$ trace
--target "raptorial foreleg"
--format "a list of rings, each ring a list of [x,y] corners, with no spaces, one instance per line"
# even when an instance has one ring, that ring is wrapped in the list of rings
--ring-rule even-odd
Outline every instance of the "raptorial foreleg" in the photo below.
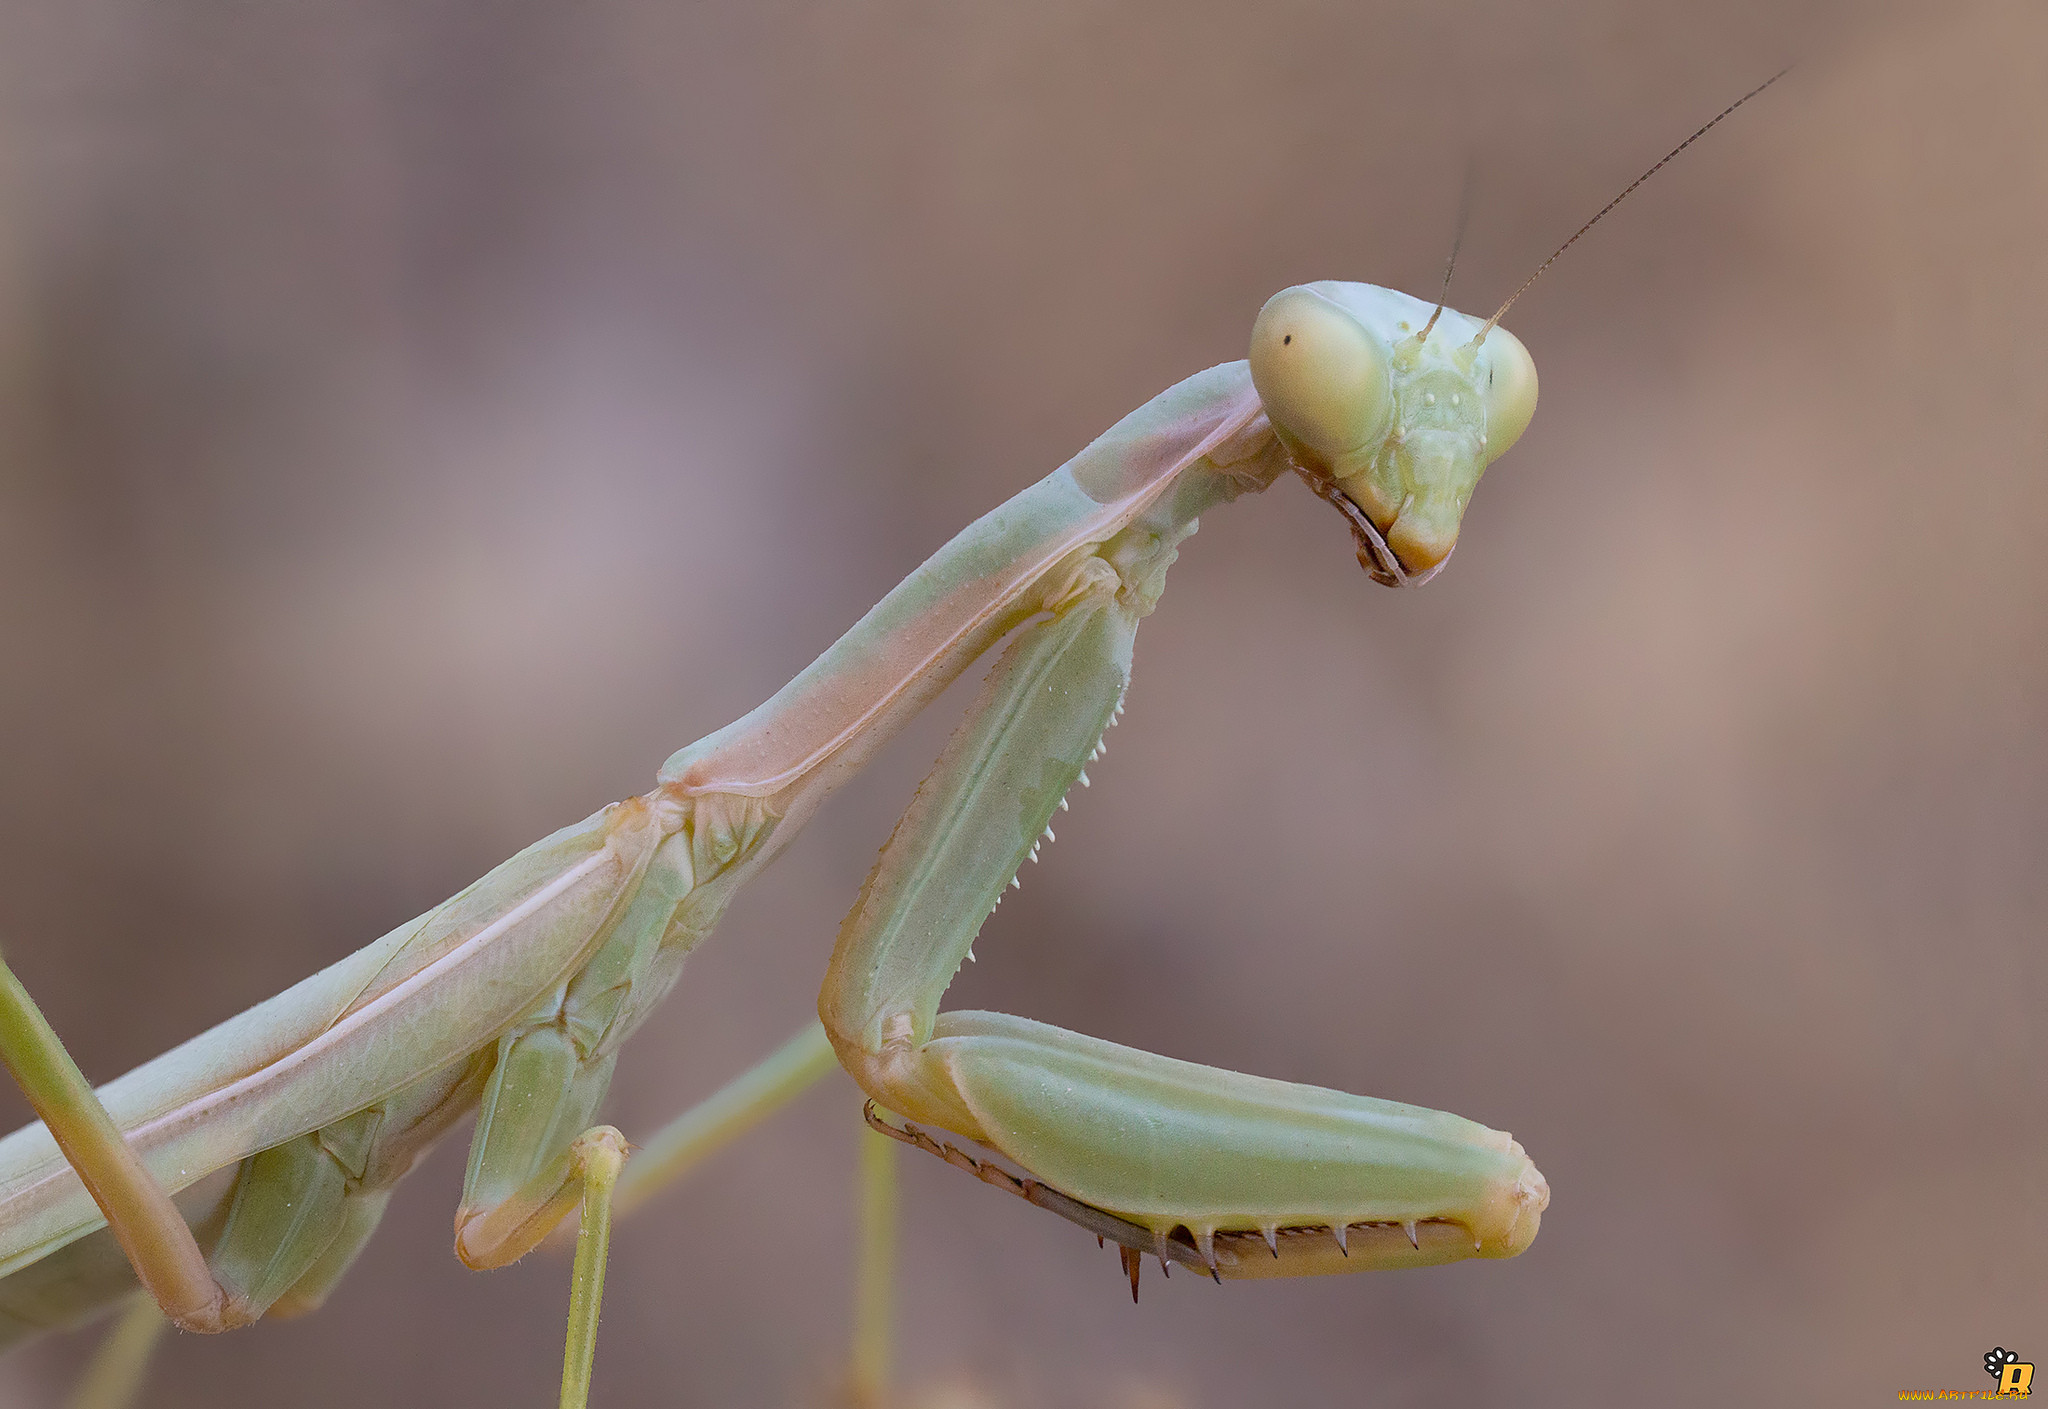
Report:
[[[1514,1255],[1533,1239],[1549,1190],[1510,1137],[1450,1114],[1181,1062],[996,1012],[937,1013],[940,997],[1018,865],[1034,852],[1057,805],[1082,772],[1120,704],[1144,598],[1130,588],[1141,577],[1122,562],[1047,618],[1020,631],[888,844],[840,934],[819,1009],[844,1065],[882,1108],[987,1145],[1063,1199],[1144,1231],[1163,1258],[1183,1246],[1218,1276],[1285,1275]],[[1238,1256],[1255,1239],[1267,1258]],[[1092,1214],[1075,1220],[1105,1234]]]

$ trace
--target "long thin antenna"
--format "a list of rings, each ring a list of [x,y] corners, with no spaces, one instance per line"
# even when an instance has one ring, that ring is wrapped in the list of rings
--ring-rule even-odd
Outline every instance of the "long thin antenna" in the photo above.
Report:
[[[1439,301],[1417,338],[1418,344],[1425,341],[1445,308],[1458,255],[1467,223],[1473,179],[1473,160],[1468,151],[1463,174],[1453,242],[1445,268]]]
[[[1789,67],[1782,69],[1734,102],[1699,128],[1648,169],[1583,225],[1548,257],[1501,306],[1473,340],[1473,347],[1482,342],[1513,304],[1566,250],[1654,174],[1702,136],[1744,104],[1761,93],[1789,72]]]

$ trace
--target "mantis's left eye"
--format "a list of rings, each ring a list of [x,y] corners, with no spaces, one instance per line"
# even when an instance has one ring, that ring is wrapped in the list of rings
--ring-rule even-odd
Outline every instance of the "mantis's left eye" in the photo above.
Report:
[[[1338,463],[1385,433],[1391,401],[1388,380],[1388,357],[1379,340],[1346,310],[1309,288],[1299,286],[1282,291],[1267,302],[1254,325],[1250,351],[1251,377],[1274,427],[1326,460],[1326,467],[1341,474]]]
[[[1487,410],[1487,441],[1484,454],[1489,462],[1505,453],[1525,431],[1532,418],[1538,395],[1537,376],[1531,356],[1518,339],[1504,328],[1495,326],[1488,335],[1481,354],[1485,375],[1483,395]]]

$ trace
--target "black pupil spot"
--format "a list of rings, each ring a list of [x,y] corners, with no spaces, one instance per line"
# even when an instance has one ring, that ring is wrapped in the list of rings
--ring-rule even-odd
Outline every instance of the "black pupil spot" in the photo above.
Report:
[[[1292,338],[1290,334],[1283,336],[1283,345],[1291,345]]]

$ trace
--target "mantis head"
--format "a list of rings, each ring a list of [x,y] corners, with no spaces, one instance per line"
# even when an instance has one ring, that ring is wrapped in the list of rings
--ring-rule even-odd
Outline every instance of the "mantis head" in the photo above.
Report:
[[[1514,444],[1532,418],[1537,398],[1537,373],[1523,344],[1505,329],[1389,290],[1365,284],[1324,281],[1285,289],[1267,302],[1254,325],[1250,354],[1251,375],[1269,419],[1294,462],[1319,492],[1350,513],[1361,540],[1361,555],[1377,581],[1412,586],[1433,573],[1455,547],[1463,512],[1484,469]]]

